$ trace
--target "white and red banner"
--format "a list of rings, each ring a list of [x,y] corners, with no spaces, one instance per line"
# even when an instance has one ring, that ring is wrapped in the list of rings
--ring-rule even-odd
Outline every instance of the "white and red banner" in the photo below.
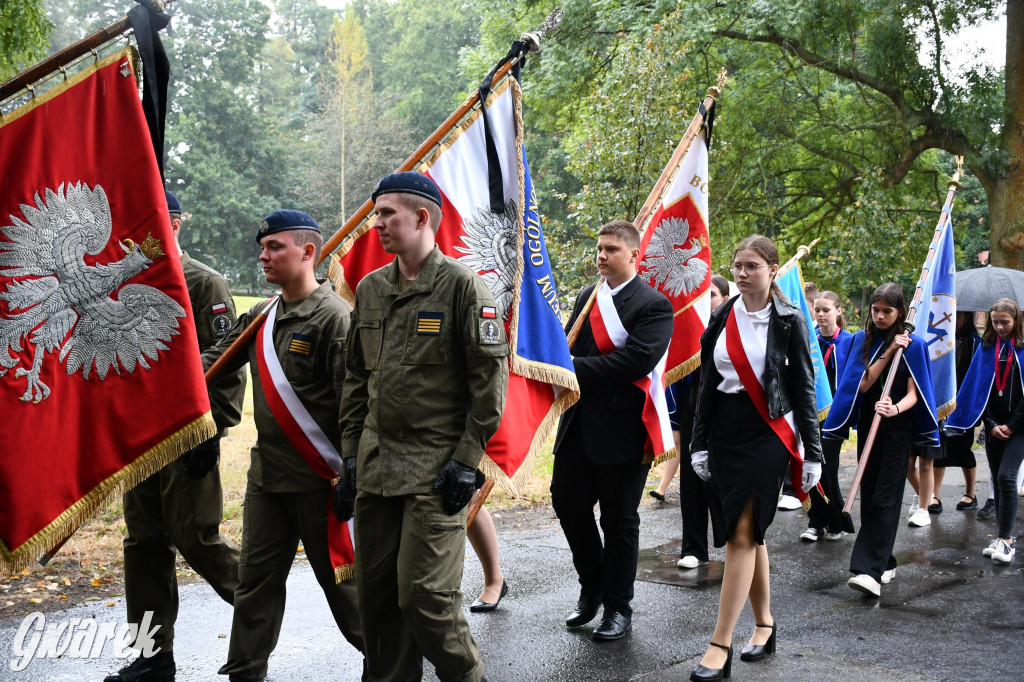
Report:
[[[187,290],[169,222],[164,192],[127,50],[102,61],[0,119],[0,168],[5,169],[0,200],[0,400],[4,430],[0,443],[0,572],[19,570],[66,537],[104,505],[186,451],[215,435]]]
[[[711,254],[708,235],[708,155],[706,131],[702,128],[694,138],[673,180],[663,194],[661,202],[643,233],[641,245],[642,258],[638,270],[640,276],[670,299],[674,310],[673,336],[669,348],[665,376],[666,385],[673,383],[700,366],[700,337],[707,325],[710,313]]]
[[[645,460],[652,459],[674,449],[674,443],[664,387],[663,376],[665,372],[668,350],[649,375],[634,382],[644,393],[645,397],[642,419],[648,436],[645,446]],[[596,300],[589,315],[589,320],[596,345],[603,355],[624,347],[628,340],[628,333],[623,325],[615,307],[611,290],[606,281],[602,280],[596,293]]]
[[[478,108],[456,127],[415,169],[432,177],[443,194],[443,217],[436,240],[441,252],[458,259],[484,278],[497,304],[495,315],[503,320],[512,351],[506,406],[500,426],[486,447],[485,469],[514,494],[532,471],[529,463],[564,410],[579,398],[579,390],[560,317],[559,300],[544,238],[522,140],[521,93],[518,82],[509,76],[496,85],[486,101],[490,129],[500,168],[503,202],[501,212],[492,212],[484,121]],[[356,239],[338,254],[344,270],[338,291],[350,300],[362,276],[392,261],[375,235],[364,236],[372,224],[371,216],[354,232]]]

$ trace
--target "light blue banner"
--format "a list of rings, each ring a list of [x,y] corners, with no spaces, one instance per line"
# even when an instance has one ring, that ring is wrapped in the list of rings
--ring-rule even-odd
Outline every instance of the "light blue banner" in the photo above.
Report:
[[[784,295],[797,307],[801,310],[807,323],[811,355],[815,376],[815,391],[819,420],[823,420],[827,414],[833,399],[824,362],[819,347],[815,330],[816,326],[804,294],[804,284],[798,261],[795,266],[781,276],[777,282]]]

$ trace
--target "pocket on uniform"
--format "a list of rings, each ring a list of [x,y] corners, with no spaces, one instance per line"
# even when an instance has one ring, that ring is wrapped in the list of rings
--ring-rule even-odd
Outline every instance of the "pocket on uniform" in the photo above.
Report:
[[[432,311],[420,310],[415,312],[415,317],[408,335],[406,346],[402,359],[402,365],[427,365],[444,364],[447,360],[447,343],[450,321],[445,311]]]
[[[465,527],[466,515],[464,511],[452,516],[433,513],[423,515],[419,546],[416,559],[419,566],[412,588],[413,592],[422,592],[429,593],[454,591],[460,588],[465,551],[466,531]]]
[[[383,337],[383,318],[360,318],[357,322],[357,331],[364,367],[368,370],[376,370],[379,360]]]

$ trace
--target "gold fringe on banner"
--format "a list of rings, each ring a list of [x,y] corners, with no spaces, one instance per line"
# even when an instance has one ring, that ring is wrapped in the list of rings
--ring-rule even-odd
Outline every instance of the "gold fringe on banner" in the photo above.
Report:
[[[336,567],[334,569],[335,583],[337,584],[349,580],[354,579],[355,575],[355,564],[354,563]]]
[[[12,551],[0,540],[0,571],[12,574],[28,567],[42,553],[50,549],[91,518],[98,509],[105,506],[186,452],[215,436],[218,430],[209,411],[178,431],[170,435],[94,488],[44,528]]]

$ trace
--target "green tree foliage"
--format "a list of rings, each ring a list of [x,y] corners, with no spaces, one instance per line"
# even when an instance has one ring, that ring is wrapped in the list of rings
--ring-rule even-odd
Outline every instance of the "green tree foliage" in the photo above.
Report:
[[[0,81],[7,80],[43,56],[48,43],[48,33],[53,27],[46,15],[43,0],[3,0],[0,4]]]

